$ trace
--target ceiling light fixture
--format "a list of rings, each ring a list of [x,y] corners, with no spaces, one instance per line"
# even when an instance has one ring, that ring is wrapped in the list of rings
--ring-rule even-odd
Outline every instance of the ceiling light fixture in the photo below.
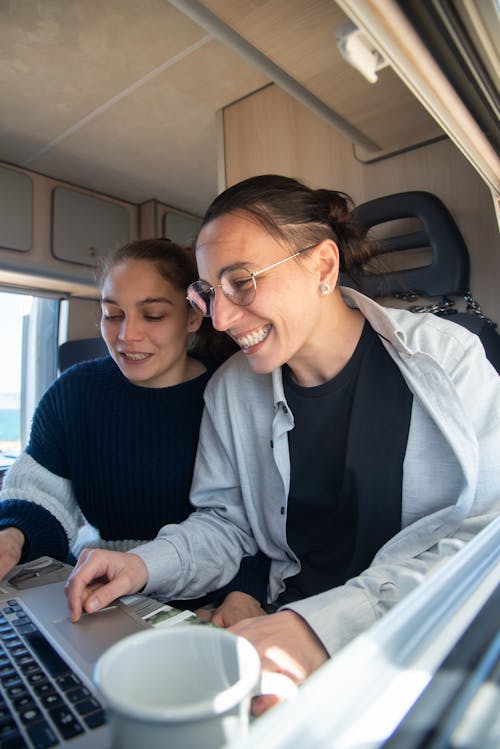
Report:
[[[378,80],[377,71],[387,67],[388,64],[382,56],[375,48],[364,32],[357,27],[352,21],[349,21],[336,31],[336,39],[339,50],[346,61],[361,73],[370,83],[374,83]]]

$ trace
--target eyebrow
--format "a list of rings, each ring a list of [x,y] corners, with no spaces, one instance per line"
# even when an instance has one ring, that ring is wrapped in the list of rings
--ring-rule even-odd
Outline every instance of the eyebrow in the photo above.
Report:
[[[139,301],[136,306],[143,306],[151,304],[159,303],[173,305],[173,302],[169,299],[165,297],[148,297],[144,299]],[[115,306],[120,306],[116,301],[109,297],[101,297],[101,303],[111,304]]]
[[[240,261],[231,264],[222,268],[217,273],[219,281],[223,274],[229,271],[242,269],[249,273],[253,272],[246,266],[251,265],[256,265],[249,261]]]

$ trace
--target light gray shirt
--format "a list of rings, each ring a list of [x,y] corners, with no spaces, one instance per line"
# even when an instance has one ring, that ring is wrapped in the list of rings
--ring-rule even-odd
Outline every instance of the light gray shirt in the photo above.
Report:
[[[286,606],[300,614],[315,631],[331,654],[375,621],[408,592],[433,568],[463,545],[498,513],[500,502],[500,378],[486,358],[479,339],[455,323],[431,315],[386,308],[347,287],[341,291],[349,304],[359,308],[382,340],[414,396],[403,473],[402,500],[402,530],[381,549],[368,569],[344,585]],[[216,372],[205,391],[205,406],[191,495],[196,512],[180,525],[165,525],[154,540],[134,550],[144,561],[150,574],[146,592],[174,598],[194,598],[233,579],[243,555],[253,555],[259,547],[271,560],[268,600],[273,601],[285,587],[284,580],[300,571],[300,562],[286,543],[286,513],[290,476],[288,433],[294,423],[284,395],[281,368],[270,374],[255,374],[239,352]]]

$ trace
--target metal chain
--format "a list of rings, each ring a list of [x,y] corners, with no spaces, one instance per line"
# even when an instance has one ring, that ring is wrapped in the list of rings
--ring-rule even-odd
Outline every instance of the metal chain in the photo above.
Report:
[[[427,312],[435,314],[451,314],[457,311],[455,308],[455,299],[445,296],[440,299],[442,300],[426,305],[416,305],[409,307],[410,311],[417,313]]]
[[[464,296],[464,299],[466,303],[466,310],[471,312],[476,315],[482,319],[488,324],[495,328],[497,327],[497,323],[483,313],[480,306],[478,302],[474,300],[469,289]]]
[[[433,303],[425,305],[413,305],[408,308],[411,312],[418,313],[422,313],[426,312],[436,314],[450,315],[458,311],[455,306],[455,299],[444,295],[440,300]],[[488,324],[497,329],[497,323],[483,313],[479,304],[472,296],[469,289],[464,295],[464,299],[466,303],[466,311],[476,315],[482,319]],[[395,298],[408,303],[416,301],[419,297],[414,292],[408,291],[394,294]]]

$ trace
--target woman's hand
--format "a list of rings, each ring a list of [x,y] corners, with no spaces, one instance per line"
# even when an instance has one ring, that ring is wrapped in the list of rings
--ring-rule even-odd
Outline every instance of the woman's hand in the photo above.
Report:
[[[262,617],[247,619],[231,627],[231,631],[248,639],[256,648],[261,658],[263,671],[272,671],[285,674],[298,684],[305,680],[311,673],[328,660],[328,654],[321,642],[305,620],[293,611],[286,610]],[[254,715],[259,715],[279,701],[276,695],[261,695],[252,700],[252,711]]]
[[[248,594],[238,591],[232,591],[226,597],[223,602],[218,608],[212,609],[199,609],[196,613],[199,618],[205,621],[209,621],[215,625],[227,628],[233,626],[242,620],[265,615],[265,612],[258,601]]]
[[[21,558],[22,551],[25,541],[25,536],[20,530],[14,527],[8,527],[0,531],[0,580],[4,578],[7,573],[11,571],[12,568],[18,564]]]
[[[67,597],[72,622],[78,621],[83,611],[92,613],[108,605],[117,598],[123,595],[137,592],[145,586],[148,580],[148,574],[146,566],[140,557],[132,553],[126,553],[96,549],[84,549],[80,555],[77,563],[66,584],[65,590]]]

